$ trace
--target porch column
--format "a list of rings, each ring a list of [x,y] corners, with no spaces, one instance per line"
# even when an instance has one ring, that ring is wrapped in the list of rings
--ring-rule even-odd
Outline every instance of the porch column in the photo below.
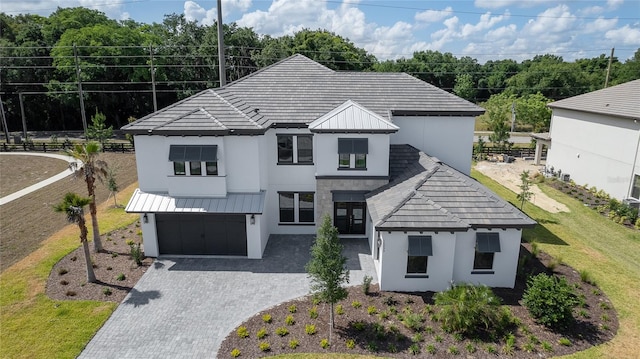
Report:
[[[534,159],[535,165],[540,165],[540,164],[542,153],[543,145],[544,147],[543,141],[539,140],[536,143],[535,157]]]

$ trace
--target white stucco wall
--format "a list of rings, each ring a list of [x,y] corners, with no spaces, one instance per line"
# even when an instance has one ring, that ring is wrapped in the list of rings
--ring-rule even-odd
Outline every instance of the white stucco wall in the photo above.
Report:
[[[314,136],[314,159],[316,170],[316,175],[321,176],[388,176],[389,150],[389,134],[373,134],[331,133],[316,133]],[[338,160],[338,138],[368,138],[368,152],[366,160],[366,170],[342,169],[338,169],[339,165]]]
[[[262,215],[254,215],[254,222],[256,223],[251,224],[251,215],[247,213],[246,218],[247,247],[247,257],[251,259],[258,259],[262,258],[263,249],[262,242],[263,242],[262,235],[261,225]]]
[[[548,151],[546,166],[553,166],[555,171],[560,170],[564,173],[568,173],[577,184],[593,186],[603,190],[618,199],[628,198],[629,186],[633,178],[632,171],[640,133],[640,122],[636,124],[633,120],[554,108],[550,127],[551,146]],[[634,170],[634,174],[640,174],[640,155]]]
[[[224,139],[224,159],[226,169],[226,173],[227,192],[258,192],[261,190],[260,141],[260,136],[226,136]]]
[[[390,137],[391,144],[409,144],[421,150],[427,154],[436,157],[452,167],[465,174],[470,174],[473,146],[473,138],[475,121],[474,117],[428,116],[394,116],[391,121],[401,129]]]
[[[155,223],[155,214],[151,213],[146,213],[148,221],[149,222],[145,223],[144,218],[144,214],[140,214],[140,221],[143,239],[143,247],[145,256],[152,257],[158,257],[159,253],[159,249],[158,245],[157,234]]]
[[[476,236],[477,231],[459,232],[457,235],[453,275],[452,280],[457,283],[483,284],[488,286],[495,287],[513,288],[515,281],[517,270],[522,231],[515,229],[493,229],[492,231],[484,230],[477,230],[481,232],[499,233],[501,251],[494,254],[493,270],[474,271],[484,273],[480,274],[473,274],[473,266],[475,254]]]

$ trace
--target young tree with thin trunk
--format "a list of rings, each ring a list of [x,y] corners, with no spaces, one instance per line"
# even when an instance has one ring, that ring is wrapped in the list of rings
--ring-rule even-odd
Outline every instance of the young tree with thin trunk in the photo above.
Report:
[[[84,163],[80,166],[75,162],[70,163],[70,168],[73,170],[76,177],[81,178],[86,182],[88,195],[91,201],[89,205],[92,222],[92,226],[94,246],[95,251],[98,252],[102,250],[97,216],[96,195],[95,191],[96,187],[96,180],[102,182],[108,173],[108,167],[106,162],[98,159],[101,147],[99,143],[91,141],[83,144],[77,144],[70,150],[66,151],[68,155],[83,162]]]
[[[349,282],[349,271],[346,267],[347,258],[342,254],[343,246],[339,241],[337,228],[333,226],[330,216],[325,215],[322,224],[318,230],[316,239],[311,249],[311,260],[306,264],[306,269],[311,279],[311,291],[315,294],[317,298],[330,304],[330,328],[329,341],[331,343],[332,331],[335,326],[334,317],[334,304],[347,297],[348,292],[342,285]]]
[[[92,199],[81,197],[74,193],[67,193],[64,197],[62,201],[54,206],[54,211],[64,213],[67,219],[71,223],[76,223],[80,230],[80,238],[83,248],[86,265],[87,277],[87,281],[91,283],[96,282],[96,278],[93,270],[87,238],[88,232],[84,215],[84,207],[90,203]]]
[[[521,201],[521,205],[520,209],[522,210],[525,202],[531,198],[533,194],[531,190],[531,180],[529,177],[529,171],[525,169],[520,175],[521,183],[518,187],[522,190],[517,194],[517,198]]]
[[[107,173],[107,187],[110,192],[110,196],[113,196],[114,203],[114,207],[117,208],[118,206],[116,196],[119,189],[115,176],[115,172],[112,168],[108,168]]]

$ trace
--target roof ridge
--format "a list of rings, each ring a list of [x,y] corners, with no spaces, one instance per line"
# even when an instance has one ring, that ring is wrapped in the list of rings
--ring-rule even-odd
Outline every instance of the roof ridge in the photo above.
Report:
[[[400,201],[397,205],[384,216],[382,217],[377,225],[379,225],[383,223],[399,210],[405,204],[418,193],[417,188],[429,178],[432,174],[432,172],[424,173],[424,178],[419,181],[419,185],[413,187],[413,188],[404,199]],[[422,196],[424,195],[419,194],[419,198],[427,200]],[[410,177],[403,181],[399,183],[401,183],[410,179]],[[386,189],[389,189],[393,186],[391,186]]]
[[[228,128],[214,116],[207,111],[202,107],[200,107],[200,111],[204,112],[204,113],[223,129],[228,130]]]
[[[208,90],[215,96],[242,116],[244,117],[255,126],[259,128],[259,129],[263,129],[264,128],[251,118],[245,113],[232,104],[227,100],[212,89]]]
[[[154,116],[160,113],[165,112],[180,105],[181,104],[191,99],[201,95],[209,90],[205,89],[191,96],[189,96],[181,100],[163,108],[159,110],[153,112],[136,120],[136,121],[129,123],[126,125],[121,128],[123,128],[128,127],[137,123],[145,120],[150,117]],[[156,128],[155,126],[154,129]]]
[[[183,114],[173,119],[167,121],[157,126],[153,127],[151,131],[167,125],[182,119],[190,115],[200,111],[200,109],[198,108],[196,108]]]

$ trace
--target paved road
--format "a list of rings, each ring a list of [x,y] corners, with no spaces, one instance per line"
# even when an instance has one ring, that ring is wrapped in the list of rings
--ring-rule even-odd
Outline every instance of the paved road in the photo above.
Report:
[[[70,175],[74,173],[72,169],[68,168],[66,170],[58,174],[48,178],[35,184],[1,198],[0,199],[0,205],[3,205],[35,191]],[[0,155],[6,156],[10,155],[33,156],[38,156],[59,159],[66,161],[70,163],[76,162],[79,169],[82,165],[82,162],[69,156],[54,154],[27,152],[0,152]]]
[[[272,235],[266,248],[264,258],[260,260],[216,258],[166,258],[156,260],[137,284],[87,346],[78,358],[214,358],[222,341],[232,330],[254,314],[285,301],[309,294],[309,282],[304,267],[309,259],[309,251],[314,236],[304,235]],[[368,242],[362,239],[343,240],[352,285],[361,284],[365,273],[376,278]]]

